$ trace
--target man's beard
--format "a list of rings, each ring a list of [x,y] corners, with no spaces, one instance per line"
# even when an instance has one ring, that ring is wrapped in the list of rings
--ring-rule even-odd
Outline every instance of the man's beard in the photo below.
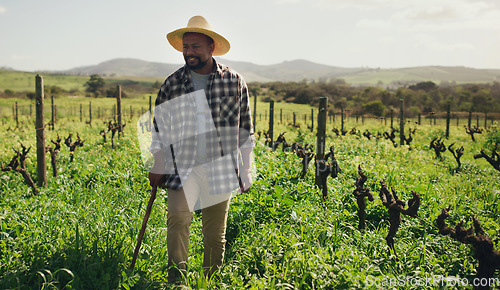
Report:
[[[202,68],[207,64],[208,60],[208,58],[205,62],[201,61],[200,57],[196,56],[186,56],[184,57],[186,65],[192,70],[194,70]],[[188,62],[188,58],[192,58],[192,57],[196,58],[198,61],[196,65],[190,65]]]

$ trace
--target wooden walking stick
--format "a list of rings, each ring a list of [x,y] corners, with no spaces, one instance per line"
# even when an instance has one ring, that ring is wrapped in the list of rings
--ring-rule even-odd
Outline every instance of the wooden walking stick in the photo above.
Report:
[[[154,186],[152,188],[150,197],[143,220],[141,229],[138,236],[137,245],[136,245],[132,261],[130,266],[130,270],[133,270],[141,245],[142,241],[146,228],[147,223],[152,209],[152,206],[156,197],[157,188],[158,187]]]

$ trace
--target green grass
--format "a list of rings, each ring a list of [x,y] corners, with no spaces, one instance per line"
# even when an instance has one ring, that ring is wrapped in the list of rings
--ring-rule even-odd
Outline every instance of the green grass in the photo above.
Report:
[[[410,80],[419,82],[420,81],[428,81],[430,78],[423,76],[419,76],[404,72],[387,69],[388,70],[370,71],[363,72],[352,76],[348,76],[344,77],[344,80],[349,83],[362,84],[372,84],[374,85],[380,82],[386,85],[399,80],[406,81]]]
[[[109,77],[103,76],[107,87],[115,88],[118,85],[122,85],[122,91],[132,97],[138,97],[144,92],[152,91],[156,94],[157,90],[152,88],[152,84],[158,81],[163,82],[163,77],[135,77],[131,76],[123,77]],[[35,77],[38,73],[14,71],[0,69],[0,93],[10,90],[16,93],[25,92],[29,92],[34,93],[35,89]],[[40,73],[43,79],[43,83],[46,90],[53,86],[57,86],[75,97],[85,96],[85,83],[89,80],[89,76],[85,76],[65,75],[53,73]]]
[[[376,85],[380,82],[385,85],[395,82],[401,81],[404,82],[413,82],[432,81],[436,83],[446,82],[467,83],[481,83],[498,81],[495,70],[476,70],[472,77],[470,69],[471,68],[461,67],[422,66],[424,67],[415,67],[391,69],[392,68],[382,69],[374,69],[348,76],[342,77],[347,83],[356,84],[367,84]]]
[[[4,91],[8,89],[15,91],[34,91],[35,85],[35,77],[36,73],[4,70],[0,70],[0,90]],[[46,74],[42,74],[45,87],[48,86],[56,85],[68,91],[73,89],[80,90],[84,90],[84,83],[88,81],[89,76],[75,76],[52,74]]]
[[[424,278],[434,276],[474,278],[476,264],[471,247],[438,234],[435,220],[442,208],[453,205],[448,223],[451,227],[464,218],[470,226],[470,216],[476,215],[491,238],[497,243],[500,226],[500,174],[483,159],[473,159],[488,139],[486,134],[477,135],[477,143],[472,142],[461,125],[451,127],[450,137],[445,143],[465,147],[462,170],[455,170],[456,162],[448,151],[443,154],[443,160],[437,160],[428,145],[433,137],[445,135],[443,125],[431,126],[426,122],[419,126],[411,123],[417,130],[412,146],[394,147],[389,141],[372,139],[351,135],[336,137],[330,128],[340,126],[338,117],[336,122],[327,124],[327,146],[333,145],[342,170],[338,177],[328,179],[329,195],[326,201],[322,200],[320,191],[315,187],[312,163],[304,179],[300,178],[300,160],[293,154],[270,150],[259,137],[255,151],[256,179],[249,193],[237,195],[232,201],[228,221],[226,258],[218,282],[205,280],[201,271],[202,256],[201,215],[195,214],[191,229],[189,270],[186,278],[190,289],[322,289],[377,288],[371,281],[381,282],[401,278]],[[69,163],[69,149],[64,144],[58,156],[59,177],[54,178],[49,174],[47,186],[41,188],[39,197],[34,195],[17,172],[0,172],[0,289],[161,289],[167,287],[166,217],[168,200],[165,191],[159,191],[148,225],[141,252],[134,271],[127,271],[133,252],[150,190],[147,173],[142,164],[136,137],[135,117],[128,121],[124,136],[117,140],[117,148],[111,149],[110,142],[104,144],[99,132],[110,117],[96,118],[92,127],[79,121],[78,116],[63,116],[56,124],[56,131],[46,131],[47,141],[79,132],[86,145],[76,150],[75,162]],[[389,226],[387,212],[378,197],[381,179],[394,187],[401,199],[408,201],[412,189],[421,194],[422,202],[418,218],[404,217],[394,242],[399,260],[389,254],[385,240]],[[35,133],[31,126],[33,118],[22,116],[23,127],[16,129],[11,118],[3,118],[0,127],[0,160],[5,165],[13,157],[12,147],[19,148],[19,142],[32,147],[27,160],[28,172],[36,179]],[[280,109],[287,113],[310,114],[310,107],[276,102],[274,137],[285,131],[287,140],[315,144],[315,134],[308,130],[302,116],[297,118],[302,128],[288,128],[291,118],[279,124]],[[367,228],[363,231],[357,230],[357,205],[352,194],[359,164],[369,177],[366,186],[375,194],[375,201],[367,203]],[[389,125],[373,119],[359,120],[348,118],[344,128],[381,132],[389,130]],[[270,105],[258,103],[257,131],[268,131],[264,112]],[[148,98],[130,99],[137,106],[147,107]],[[69,108],[79,102],[73,99],[60,99]],[[94,99],[105,102],[102,106],[112,106],[114,100]]]

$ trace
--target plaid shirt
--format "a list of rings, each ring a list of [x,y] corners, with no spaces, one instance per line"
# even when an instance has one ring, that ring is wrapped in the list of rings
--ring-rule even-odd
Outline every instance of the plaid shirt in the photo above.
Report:
[[[205,92],[208,105],[215,128],[206,130],[207,156],[209,160],[208,177],[211,193],[227,193],[238,188],[238,167],[242,167],[242,161],[238,153],[242,146],[254,146],[253,128],[249,103],[248,88],[243,78],[237,73],[226,66],[218,63],[214,60],[215,64],[213,72],[210,74]],[[166,158],[166,180],[164,184],[164,188],[178,189],[182,187],[182,182],[186,180],[195,164],[197,143],[196,130],[196,105],[194,99],[195,95],[190,72],[188,66],[183,66],[167,78],[161,87],[155,103],[155,131],[165,138],[154,138],[150,148],[151,152],[162,150]]]

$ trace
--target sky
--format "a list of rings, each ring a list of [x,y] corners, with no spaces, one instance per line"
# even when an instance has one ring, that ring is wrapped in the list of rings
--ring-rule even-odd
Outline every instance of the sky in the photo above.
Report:
[[[195,15],[203,15],[218,32],[231,42],[231,49],[223,58],[234,61],[243,61],[263,65],[273,64],[299,59],[303,59],[322,64],[341,67],[395,68],[432,65],[441,66],[463,66],[475,68],[500,68],[500,0],[255,0],[211,1],[191,0],[187,1],[149,0],[132,1],[128,0],[0,0],[0,66],[25,71],[64,70],[82,66],[93,65],[116,58],[134,58],[153,62],[183,64],[182,54],[171,47],[165,37],[168,32],[187,26],[188,19]]]

